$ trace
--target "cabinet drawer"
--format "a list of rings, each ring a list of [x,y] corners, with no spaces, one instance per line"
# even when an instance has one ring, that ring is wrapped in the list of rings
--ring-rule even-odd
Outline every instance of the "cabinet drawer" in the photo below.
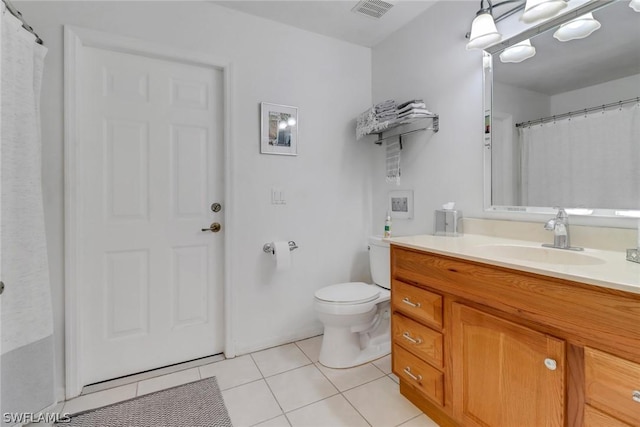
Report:
[[[439,371],[422,360],[397,345],[393,345],[393,370],[395,374],[409,384],[415,387],[425,395],[442,406],[443,405],[444,385],[443,373]]]
[[[600,410],[634,426],[640,426],[640,365],[618,357],[590,348],[585,348],[585,395],[587,403]]]
[[[442,368],[443,364],[443,335],[398,313],[394,313],[392,321],[392,330],[394,342],[413,352],[414,354],[436,366]]]
[[[583,427],[630,427],[629,425],[618,420],[588,405],[585,405]]]
[[[418,287],[407,284],[393,279],[392,286],[392,303],[394,308],[403,312],[416,320],[425,322],[440,328],[442,327],[442,296]]]

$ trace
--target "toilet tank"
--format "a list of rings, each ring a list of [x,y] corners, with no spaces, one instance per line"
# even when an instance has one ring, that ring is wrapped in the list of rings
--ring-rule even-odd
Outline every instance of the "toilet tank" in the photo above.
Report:
[[[383,241],[382,236],[371,236],[369,239],[369,251],[370,269],[373,281],[376,284],[387,289],[390,289],[390,246],[388,242]]]

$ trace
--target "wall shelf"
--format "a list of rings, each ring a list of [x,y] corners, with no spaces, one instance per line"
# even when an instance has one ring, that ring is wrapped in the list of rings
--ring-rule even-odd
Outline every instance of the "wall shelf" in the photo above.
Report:
[[[432,115],[415,118],[400,119],[391,124],[385,129],[379,132],[374,133],[378,135],[378,139],[374,143],[380,146],[384,140],[395,138],[399,138],[400,147],[402,150],[402,138],[406,135],[422,131],[431,130],[436,134],[439,130],[439,115],[435,114]],[[411,130],[404,132],[400,132],[387,136],[383,136],[383,134],[405,125],[426,121],[427,120],[432,120],[432,126]]]

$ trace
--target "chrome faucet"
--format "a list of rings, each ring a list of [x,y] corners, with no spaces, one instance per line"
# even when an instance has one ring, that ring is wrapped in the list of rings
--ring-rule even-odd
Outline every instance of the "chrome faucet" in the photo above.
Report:
[[[547,221],[544,226],[545,230],[554,231],[554,244],[544,244],[541,246],[547,247],[570,250],[580,251],[584,248],[574,247],[570,247],[570,239],[569,232],[568,215],[563,208],[558,208],[558,212],[555,217]]]

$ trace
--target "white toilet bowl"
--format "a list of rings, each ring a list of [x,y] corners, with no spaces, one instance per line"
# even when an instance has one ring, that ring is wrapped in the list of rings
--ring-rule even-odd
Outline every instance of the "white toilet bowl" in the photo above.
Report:
[[[378,237],[371,237],[369,241],[371,269],[375,284],[368,284],[361,282],[342,283],[325,287],[316,292],[314,305],[318,318],[324,325],[324,334],[318,361],[325,366],[333,368],[347,368],[366,363],[389,354],[391,349],[390,328],[390,303],[389,244]]]

